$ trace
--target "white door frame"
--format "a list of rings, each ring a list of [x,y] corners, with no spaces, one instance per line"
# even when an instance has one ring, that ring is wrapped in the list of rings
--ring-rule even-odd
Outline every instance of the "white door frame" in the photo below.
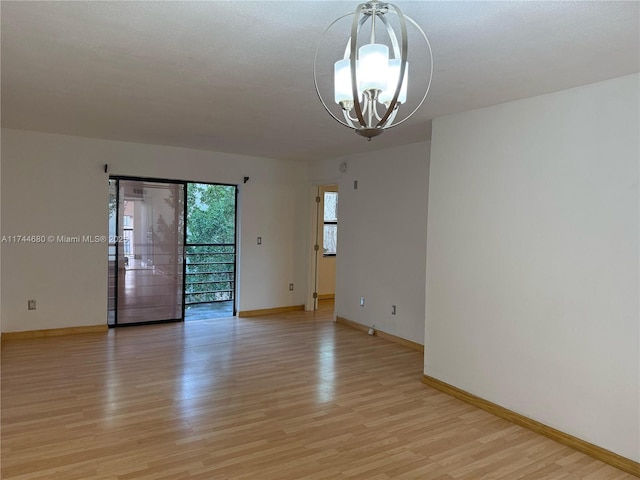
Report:
[[[335,178],[313,183],[309,188],[309,217],[310,219],[308,233],[308,271],[307,292],[305,304],[305,310],[312,311],[317,309],[317,300],[313,294],[317,293],[318,279],[318,257],[319,253],[314,248],[315,244],[320,244],[319,218],[320,212],[319,204],[315,199],[320,195],[320,191],[322,187],[333,185],[337,185],[339,190],[339,179]]]

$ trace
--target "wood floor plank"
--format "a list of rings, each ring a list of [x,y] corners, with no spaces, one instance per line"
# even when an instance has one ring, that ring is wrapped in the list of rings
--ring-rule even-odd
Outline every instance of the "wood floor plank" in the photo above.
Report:
[[[512,479],[631,480],[630,475],[422,384],[422,353],[333,322],[332,302],[324,302],[320,312],[290,312],[259,318],[232,318],[138,327],[59,337],[4,340],[1,352],[0,459],[1,478],[8,480],[257,480],[420,479],[439,480]]]

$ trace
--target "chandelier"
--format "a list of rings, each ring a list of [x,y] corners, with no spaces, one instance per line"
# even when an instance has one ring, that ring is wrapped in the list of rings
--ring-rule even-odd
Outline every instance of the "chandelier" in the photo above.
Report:
[[[358,5],[354,12],[341,16],[327,27],[317,48],[314,63],[314,81],[317,94],[324,107],[333,118],[343,125],[355,130],[356,133],[368,139],[383,133],[385,129],[401,124],[414,114],[426,99],[431,83],[433,68],[433,58],[429,40],[420,26],[393,4],[373,0]],[[330,29],[339,21],[353,15],[350,35],[347,40],[343,58],[335,62],[333,70],[333,90],[334,101],[341,111],[336,115],[324,100],[319,87],[318,76],[318,52]],[[412,112],[407,104],[407,96],[409,80],[408,44],[407,21],[414,26],[425,41],[429,57],[429,72],[423,83],[424,93]],[[403,108],[409,112],[398,117],[398,112]],[[397,16],[397,21],[390,22],[391,15]]]

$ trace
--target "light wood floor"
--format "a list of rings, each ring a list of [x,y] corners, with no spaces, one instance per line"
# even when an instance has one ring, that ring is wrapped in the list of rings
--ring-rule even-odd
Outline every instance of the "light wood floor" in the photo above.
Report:
[[[270,317],[221,319],[110,330],[107,334],[88,334],[4,342],[2,347],[1,396],[1,473],[4,480],[184,479],[233,480],[414,479],[552,479],[619,480],[635,478],[614,468],[498,418],[421,384],[422,354],[332,322],[331,308],[317,313],[294,312]]]

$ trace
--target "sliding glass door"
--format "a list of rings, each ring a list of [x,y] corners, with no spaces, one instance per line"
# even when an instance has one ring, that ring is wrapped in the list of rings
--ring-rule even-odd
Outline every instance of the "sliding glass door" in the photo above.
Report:
[[[110,238],[112,242],[109,246],[109,325],[127,325],[166,321],[179,321],[184,319],[184,252],[185,230],[185,182],[176,182],[117,178],[110,181]]]

